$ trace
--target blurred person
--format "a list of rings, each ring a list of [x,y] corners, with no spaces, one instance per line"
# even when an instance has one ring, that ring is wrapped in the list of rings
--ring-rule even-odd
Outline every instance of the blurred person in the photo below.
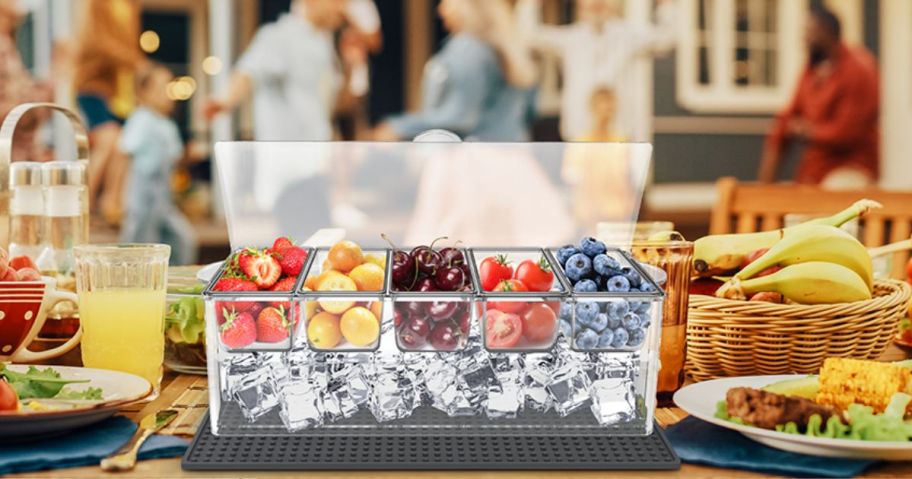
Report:
[[[519,0],[516,12],[523,33],[532,48],[556,54],[561,60],[563,85],[561,95],[560,132],[564,141],[584,136],[589,126],[589,101],[594,90],[600,85],[610,85],[616,92],[618,114],[615,119],[614,130],[640,141],[645,133],[636,131],[636,124],[650,112],[638,111],[632,100],[640,86],[630,74],[635,61],[639,56],[660,54],[674,47],[677,37],[676,0],[657,0],[656,24],[640,24],[622,18],[623,0],[576,0],[577,18],[572,24],[564,26],[546,25],[540,23],[541,0]]]
[[[761,182],[776,181],[784,149],[792,144],[803,144],[804,150],[795,179],[798,183],[815,184],[834,189],[860,188],[874,184],[879,176],[879,77],[875,57],[863,48],[850,48],[842,41],[840,20],[830,11],[823,8],[813,8],[806,26],[805,40],[809,55],[808,63],[799,80],[795,95],[788,107],[779,114],[767,139],[758,175]]]
[[[525,45],[518,40],[508,4],[502,0],[444,0],[439,3],[438,13],[450,35],[439,52],[430,59],[425,68],[422,84],[422,106],[420,111],[389,118],[375,129],[374,136],[377,140],[410,140],[423,131],[436,128],[449,130],[463,138],[486,141],[525,141],[529,139],[528,126],[530,91],[536,81],[534,64]]]
[[[74,86],[78,105],[86,121],[89,133],[92,156],[89,165],[89,188],[90,204],[96,204],[104,219],[113,224],[119,223],[123,213],[122,201],[130,162],[118,151],[117,145],[123,121],[131,112],[135,104],[134,89],[135,72],[146,60],[139,47],[140,23],[140,6],[137,0],[85,0],[75,54]]]
[[[629,160],[631,159],[624,148],[605,148],[581,144],[591,142],[614,143],[627,141],[625,137],[615,131],[615,119],[617,112],[617,98],[614,90],[609,87],[603,86],[595,89],[591,96],[589,129],[584,135],[573,139],[574,143],[567,145],[562,166],[562,177],[571,188],[573,197],[571,202],[578,225],[583,227],[582,234],[591,234],[595,225],[601,221],[620,221],[631,219],[632,195]]]
[[[19,0],[0,0],[0,119],[5,118],[12,109],[21,103],[51,101],[53,94],[49,84],[35,80],[24,64],[16,44],[15,34],[26,13]],[[36,142],[36,132],[45,116],[44,112],[32,111],[21,118],[13,137],[12,161],[38,161],[42,155],[39,146]]]
[[[343,25],[346,18],[347,0],[293,0],[290,13],[283,14],[276,22],[262,26],[236,64],[227,89],[205,103],[202,114],[210,121],[219,114],[232,111],[252,94],[253,100],[254,139],[258,141],[308,141],[327,142],[333,139],[332,117],[345,81],[334,45],[333,33]],[[311,155],[293,166],[269,157],[258,157],[245,179],[251,183],[248,188],[261,209],[275,211],[277,217],[300,217],[300,204],[307,204],[307,218],[301,218],[300,230],[311,231],[329,226],[328,198],[331,192],[331,179],[327,179],[328,155]],[[285,170],[280,178],[270,172],[278,167]]]
[[[125,123],[119,143],[120,149],[129,157],[131,164],[125,198],[126,212],[120,238],[124,243],[162,243],[171,245],[171,264],[194,264],[197,254],[197,244],[193,227],[174,204],[171,185],[171,179],[174,168],[184,155],[184,148],[176,122],[171,117],[175,107],[174,101],[167,94],[167,87],[173,79],[172,73],[162,65],[149,63],[136,74],[136,91],[139,105]]]
[[[232,111],[252,94],[253,100],[254,138],[258,141],[331,141],[333,136],[331,120],[343,79],[334,48],[332,34],[343,24],[347,1],[331,0],[293,0],[291,12],[282,15],[276,22],[262,26],[238,61],[227,89],[218,96],[207,100],[203,108],[203,115],[209,120],[222,113]]]

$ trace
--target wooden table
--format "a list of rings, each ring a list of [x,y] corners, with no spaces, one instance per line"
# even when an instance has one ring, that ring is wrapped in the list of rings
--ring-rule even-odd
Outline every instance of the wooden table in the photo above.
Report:
[[[756,478],[773,476],[740,471],[684,464],[679,471],[663,472],[650,471],[638,472],[531,472],[527,471],[505,472],[480,472],[476,471],[456,472],[347,472],[238,472],[232,473],[218,472],[208,473],[181,471],[180,458],[140,461],[134,471],[117,475],[124,478],[181,478],[185,477],[234,478],[279,477],[351,479],[362,478],[400,478],[405,477],[424,478],[441,477],[470,479],[496,477],[523,479],[552,478],[612,478],[616,477],[631,478]],[[139,408],[123,411],[124,415],[135,421],[152,412],[176,405],[182,406],[188,403],[200,403],[198,395],[204,394],[205,378],[191,375],[175,375],[169,373],[165,377],[161,394],[156,400]],[[16,475],[9,477],[72,478],[97,478],[103,474],[98,467],[83,467]],[[862,477],[881,478],[912,478],[912,462],[906,463],[891,463],[876,467]],[[664,427],[674,424],[687,416],[679,408],[659,408],[656,413],[656,420]],[[907,354],[898,348],[890,347],[881,359],[885,361],[895,361],[907,358]],[[185,411],[181,417],[197,417],[205,410],[198,404],[197,411]]]

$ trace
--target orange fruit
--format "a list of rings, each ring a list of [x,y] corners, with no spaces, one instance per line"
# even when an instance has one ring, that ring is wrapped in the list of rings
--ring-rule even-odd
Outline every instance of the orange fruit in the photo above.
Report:
[[[350,271],[348,275],[355,283],[359,291],[379,291],[383,289],[384,277],[384,269],[373,263],[363,263]]]
[[[330,259],[326,258],[323,262],[321,266],[321,269],[324,273],[333,269],[333,265]]]
[[[341,333],[346,340],[354,346],[363,347],[367,346],[375,342],[379,336],[379,322],[374,314],[368,309],[361,307],[354,307],[345,312],[341,319],[340,324]]]
[[[356,282],[351,278],[343,274],[336,271],[328,271],[328,272],[321,274],[321,278],[316,285],[316,291],[356,291],[358,290]]]
[[[321,275],[313,274],[309,274],[305,281],[303,285],[305,290],[309,290],[311,291],[316,290],[316,288],[322,278],[322,273]]]
[[[329,252],[328,259],[331,264],[333,269],[346,273],[363,263],[363,254],[359,245],[351,241],[346,240],[342,240],[333,245]]]
[[[312,317],[307,328],[307,333],[309,341],[313,346],[319,349],[331,349],[337,346],[342,338],[340,323],[338,316],[326,312],[322,312]]]
[[[369,254],[364,257],[364,262],[375,264],[381,268],[381,269],[385,269],[386,263],[386,258],[383,256],[375,254]]]
[[[368,304],[369,309],[374,315],[378,320],[378,321],[382,319],[383,304],[382,301],[375,301]]]

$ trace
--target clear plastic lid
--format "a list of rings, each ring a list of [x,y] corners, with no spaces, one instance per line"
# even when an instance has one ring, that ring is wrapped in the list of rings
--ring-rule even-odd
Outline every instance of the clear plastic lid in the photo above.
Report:
[[[600,222],[627,225],[612,233],[611,243],[630,243],[650,169],[652,145],[643,143],[516,143],[224,142],[216,144],[216,165],[220,190],[232,248],[269,244],[281,234],[304,240],[323,228],[342,228],[346,237],[367,246],[381,246],[380,233],[385,233],[398,245],[424,245],[443,235],[466,246],[548,247],[577,241],[581,235],[594,235]]]

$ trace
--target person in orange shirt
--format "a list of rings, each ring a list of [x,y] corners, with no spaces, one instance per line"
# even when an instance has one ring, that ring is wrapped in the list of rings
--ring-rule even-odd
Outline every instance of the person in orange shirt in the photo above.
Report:
[[[774,126],[767,138],[759,173],[760,182],[771,182],[776,179],[784,150],[788,145],[803,144],[804,151],[796,176],[797,183],[820,185],[829,188],[854,188],[863,187],[876,183],[879,173],[879,78],[875,58],[867,50],[850,48],[841,40],[841,26],[837,16],[823,8],[814,8],[811,13],[806,29],[805,38],[809,52],[809,62],[799,81],[795,95],[789,106],[777,116]]]

